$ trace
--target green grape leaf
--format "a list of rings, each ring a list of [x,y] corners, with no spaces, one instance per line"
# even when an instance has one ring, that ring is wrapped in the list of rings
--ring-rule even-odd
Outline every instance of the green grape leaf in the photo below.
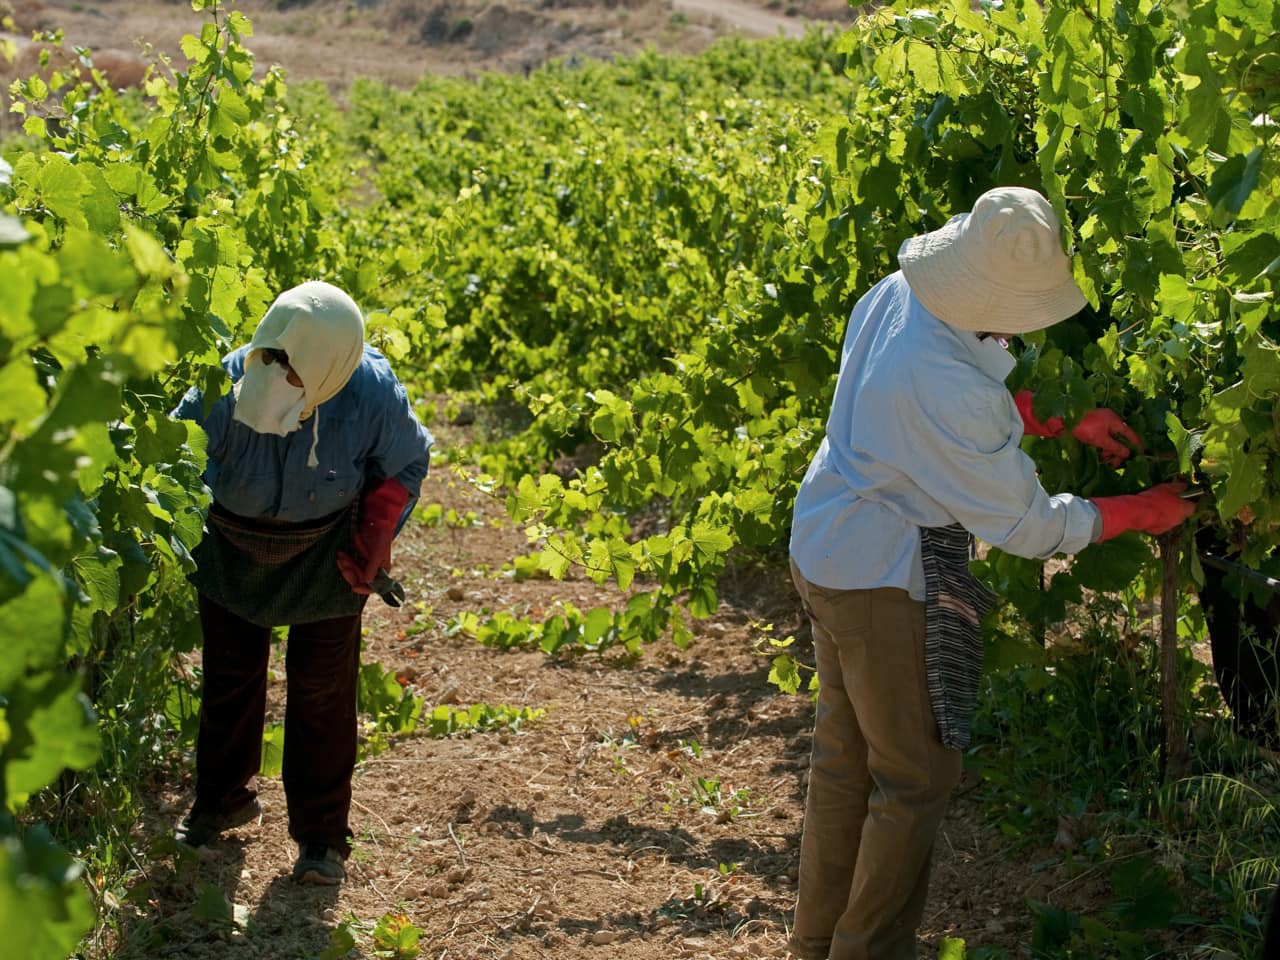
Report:
[[[1029,665],[1039,666],[1047,663],[1048,657],[1044,648],[1026,638],[1012,634],[1003,629],[984,629],[984,646],[983,669],[989,673],[998,673]]]
[[[24,591],[0,605],[0,635],[6,638],[5,654],[0,659],[0,693],[9,689],[29,670],[50,668],[57,664],[63,653],[63,633],[66,616],[66,593],[58,579],[50,574],[43,574],[30,581]]]
[[[206,881],[200,883],[200,892],[191,912],[196,918],[219,928],[229,928],[234,925],[235,917],[233,905],[225,893],[216,885]]]
[[[1171,411],[1166,414],[1165,421],[1168,432],[1168,436],[1178,454],[1179,464],[1179,473],[1184,474],[1190,474],[1192,458],[1203,448],[1203,431],[1188,431],[1174,413]]]
[[[1260,31],[1269,33],[1273,30],[1276,6],[1274,0],[1220,0],[1216,4],[1217,11],[1222,16],[1237,20]]]
[[[118,409],[120,405],[121,391],[120,377],[98,357],[72,369],[62,377],[49,414],[44,426],[45,430],[59,430],[101,421],[103,412]]]
[[[597,607],[589,610],[583,621],[582,644],[589,648],[607,646],[607,640],[614,627],[614,616],[608,607]]]
[[[716,560],[723,556],[733,545],[733,539],[729,531],[725,528],[716,526],[703,522],[694,523],[690,536],[692,542],[699,560],[704,562]]]
[[[631,404],[608,390],[597,390],[587,395],[600,406],[591,419],[591,431],[600,439],[606,442],[619,442],[634,426]]]
[[[1215,171],[1210,183],[1207,196],[1220,219],[1230,219],[1239,214],[1246,201],[1258,185],[1264,152],[1260,146],[1255,148],[1247,155],[1237,155],[1230,158]]]
[[[703,619],[714,615],[718,608],[719,599],[714,583],[703,582],[694,585],[689,591],[687,604],[690,612],[695,618]]]
[[[81,939],[94,925],[95,915],[78,864],[54,841],[44,827],[34,827],[19,836],[9,833],[0,835],[0,939],[15,956],[37,960],[58,960],[73,954]]]
[[[266,726],[263,734],[259,775],[268,778],[281,777],[283,769],[284,739],[284,725],[280,723],[273,723]]]
[[[1260,454],[1246,451],[1242,445],[1232,445],[1229,450],[1229,463],[1224,484],[1215,487],[1219,515],[1228,518],[1235,518],[1244,506],[1252,504],[1262,497],[1267,479],[1266,461]]]
[[[47,399],[47,395],[38,382],[35,368],[29,356],[20,354],[5,365],[0,367],[0,423],[24,424],[43,414]]]
[[[115,609],[120,600],[120,568],[123,562],[116,552],[100,545],[91,552],[85,553],[72,560],[71,567],[78,583],[86,595],[92,609],[110,612]]]
[[[83,228],[88,225],[83,209],[83,200],[91,190],[83,174],[64,157],[57,155],[48,155],[43,158],[44,164],[39,173],[39,193],[41,202],[49,211],[69,224]]]
[[[5,779],[5,795],[10,803],[22,803],[32,794],[50,784],[64,769],[83,770],[97,760],[100,748],[98,732],[90,705],[81,690],[81,679],[76,673],[31,673],[9,688],[6,718],[10,728],[10,738],[0,753]]]
[[[793,695],[798,692],[802,679],[797,662],[788,654],[778,654],[773,658],[767,680],[785,694]]]
[[[570,569],[571,561],[560,549],[548,548],[539,553],[539,568],[546,572],[552,579],[562,580]]]
[[[121,224],[118,198],[98,166],[88,166],[80,168],[86,184],[86,193],[81,203],[89,229],[100,235],[112,236],[119,231]]]
[[[199,63],[208,58],[210,52],[206,44],[199,38],[191,34],[186,34],[180,39],[179,44],[183,54],[188,60]],[[192,6],[195,11],[201,10],[207,2],[212,2],[212,0],[193,0]]]
[[[179,274],[180,270],[174,263],[162,246],[156,239],[131,224],[125,228],[125,248],[129,253],[134,267],[142,277],[150,277],[165,278]]]
[[[1071,574],[1083,588],[1102,592],[1117,592],[1127,587],[1153,558],[1149,542],[1135,535],[1127,535],[1091,545],[1076,557],[1071,568]]]

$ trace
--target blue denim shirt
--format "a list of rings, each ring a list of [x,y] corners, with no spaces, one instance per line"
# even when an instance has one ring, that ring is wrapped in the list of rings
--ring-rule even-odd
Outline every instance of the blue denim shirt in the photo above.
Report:
[[[1049,495],[1039,483],[1034,462],[1019,446],[1023,433],[1022,419],[1004,382],[1015,361],[996,340],[950,326],[933,316],[912,293],[900,271],[882,280],[856,303],[850,318],[826,434],[799,489],[793,512],[791,555],[805,579],[829,589],[901,588],[918,600],[925,599],[919,528],[958,524],[986,542],[1017,556],[1042,558],[1083,550],[1097,535],[1098,509],[1086,499],[1066,494]]]
[[[231,391],[217,400],[205,417],[202,390],[192,387],[175,409],[173,416],[197,422],[208,435],[208,464],[204,477],[217,503],[233,513],[249,518],[268,517],[290,522],[303,522],[321,518],[349,506],[370,481],[394,476],[412,495],[405,517],[419,495],[421,482],[427,474],[432,436],[413,414],[404,389],[379,351],[366,345],[360,365],[340,392],[317,408],[311,416],[318,417],[317,468],[307,466],[316,428],[309,417],[299,429],[283,437],[257,432],[233,419],[235,399]],[[224,356],[222,364],[234,383],[242,376],[247,345]]]

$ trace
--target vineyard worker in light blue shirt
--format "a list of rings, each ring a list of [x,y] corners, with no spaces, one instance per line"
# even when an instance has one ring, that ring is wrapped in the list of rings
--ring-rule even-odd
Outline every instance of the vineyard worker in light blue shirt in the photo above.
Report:
[[[1078,312],[1085,304],[1061,247],[1059,223],[1041,194],[1022,188],[997,188],[939,230],[906,241],[899,252],[900,271],[884,279],[859,300],[850,317],[827,432],[797,493],[791,540],[792,574],[812,626],[819,685],[791,952],[815,960],[898,960],[916,957],[916,933],[925,904],[933,843],[951,791],[958,782],[979,682],[981,655],[980,619],[994,599],[967,571],[973,535],[1018,556],[1047,558],[1132,529],[1163,533],[1193,510],[1171,483],[1131,496],[1089,500],[1043,490],[1031,460],[1019,447],[1026,424],[1004,381],[1015,365],[1003,338],[1048,327]],[[1108,410],[1094,415],[1077,435],[1100,446],[1113,463],[1129,452],[1112,434],[1138,438]]]
[[[196,796],[191,810],[175,832],[180,840],[196,847],[261,815],[256,793],[250,784],[260,764],[272,626],[289,626],[286,660],[287,685],[283,777],[291,836],[300,845],[293,878],[308,884],[337,884],[346,877],[343,864],[350,851],[349,811],[357,742],[356,698],[362,611],[368,595],[388,582],[392,540],[411,510],[428,469],[432,437],[412,413],[405,391],[380,353],[365,344],[361,310],[343,290],[313,280],[282,293],[266,312],[251,341],[222,360],[234,388],[206,409],[200,390],[188,391],[174,415],[199,422],[209,436],[206,478],[213,498],[204,539],[194,552],[203,644],[203,688],[196,765]]]

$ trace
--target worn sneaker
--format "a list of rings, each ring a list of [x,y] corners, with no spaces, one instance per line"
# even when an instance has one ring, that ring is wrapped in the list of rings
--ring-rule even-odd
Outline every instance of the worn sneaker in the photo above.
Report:
[[[198,811],[194,807],[175,829],[174,835],[178,841],[193,847],[201,847],[225,831],[245,824],[261,816],[261,808],[257,798],[250,800],[238,809],[224,813],[205,811]]]
[[[306,844],[301,846],[299,856],[293,868],[292,876],[295,881],[310,885],[338,885],[345,879],[344,858],[337,849],[321,844]]]

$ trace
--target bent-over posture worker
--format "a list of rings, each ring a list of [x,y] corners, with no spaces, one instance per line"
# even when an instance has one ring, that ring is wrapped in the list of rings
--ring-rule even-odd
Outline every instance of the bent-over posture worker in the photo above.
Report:
[[[283,778],[291,837],[300,845],[293,878],[309,884],[341,883],[351,835],[348,818],[357,745],[357,683],[363,607],[380,572],[390,570],[392,541],[416,500],[428,467],[432,438],[412,412],[404,390],[381,353],[365,345],[362,313],[345,291],[313,280],[282,293],[265,313],[250,343],[225,356],[222,364],[235,385],[205,413],[202,391],[192,388],[174,414],[198,422],[208,434],[207,482],[214,494],[205,538],[194,553],[203,645],[203,690],[197,748],[195,804],[175,832],[180,840],[196,847],[262,813],[251,781],[259,769],[272,627],[289,625]]]
[[[1133,495],[1089,500],[1043,490],[1032,461],[1019,447],[1026,426],[1046,435],[1061,431],[1061,422],[1035,423],[1027,395],[1016,401],[1003,383],[1015,365],[1003,338],[1055,325],[1084,307],[1051,207],[1040,194],[1024,188],[998,188],[936,231],[905,241],[899,252],[900,270],[882,280],[857,302],[849,320],[827,432],[797,493],[791,542],[792,574],[812,625],[819,684],[791,952],[815,960],[899,960],[916,956],[916,933],[925,904],[933,843],[951,792],[959,779],[979,682],[981,655],[980,620],[994,599],[967,571],[972,535],[1018,556],[1048,558],[1133,529],[1159,534],[1184,520],[1194,509],[1171,483]],[[1072,432],[1115,465],[1130,452],[1116,437],[1139,440],[1112,411],[1096,409]]]

